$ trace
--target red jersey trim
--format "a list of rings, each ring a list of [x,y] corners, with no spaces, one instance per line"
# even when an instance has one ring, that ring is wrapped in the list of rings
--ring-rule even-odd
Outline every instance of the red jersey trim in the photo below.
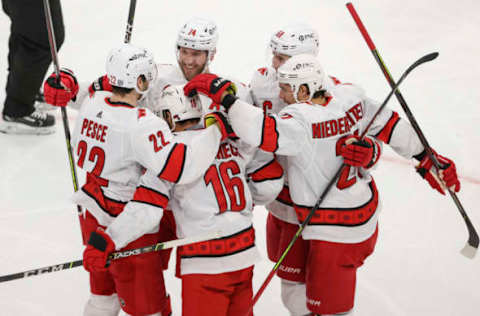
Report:
[[[261,142],[259,148],[266,151],[271,152],[275,152],[278,148],[278,136],[279,138],[278,131],[276,125],[277,124],[275,119],[269,115],[265,115],[263,124],[262,129],[262,137]]]
[[[396,125],[400,120],[398,113],[394,112],[393,112],[390,118],[386,124],[383,128],[375,137],[385,143],[389,144],[393,133],[393,131]]]
[[[287,205],[293,207],[294,204],[291,198],[289,191],[289,187],[286,185],[284,185],[281,191],[276,198],[277,201]]]
[[[316,210],[308,225],[325,225],[348,226],[359,226],[364,224],[370,220],[373,215],[374,215],[378,205],[378,192],[373,179],[369,184],[372,194],[371,199],[361,206],[354,208],[331,208],[333,209],[320,208]],[[303,223],[313,207],[309,207],[296,205],[294,206],[299,222]]]
[[[251,177],[252,182],[259,182],[271,180],[280,179],[283,175],[283,169],[281,165],[279,164],[277,160],[274,159],[248,175]]]
[[[100,179],[92,174],[88,172],[86,183],[81,187],[82,191],[94,200],[99,208],[106,212],[109,216],[113,217],[117,217],[123,210],[127,202],[118,201],[105,196],[99,184],[105,179]]]
[[[184,168],[186,157],[186,145],[181,143],[175,144],[170,152],[164,167],[158,176],[160,178],[170,182],[177,183],[181,177]]]
[[[106,103],[111,106],[116,107],[122,107],[131,108],[135,108],[134,106],[129,104],[125,102],[115,102],[111,101],[109,97],[106,97],[105,100]]]
[[[195,243],[188,245],[179,247],[178,252],[181,258],[206,257],[221,257],[235,254],[251,248],[255,245],[255,233],[254,228],[251,226],[232,235],[216,239]]]
[[[132,201],[147,204],[165,209],[167,206],[169,199],[165,194],[144,186],[139,186],[136,190],[133,197]]]

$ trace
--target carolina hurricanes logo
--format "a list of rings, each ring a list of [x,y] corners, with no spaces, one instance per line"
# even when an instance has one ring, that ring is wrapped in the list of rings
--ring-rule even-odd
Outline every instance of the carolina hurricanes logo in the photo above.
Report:
[[[284,31],[280,31],[276,33],[276,37],[280,38],[286,33]]]
[[[195,36],[196,34],[196,29],[190,29],[189,33],[188,34],[188,35]]]
[[[146,116],[146,110],[141,108],[142,109],[138,109],[138,115],[137,119],[139,119],[145,116]]]
[[[265,75],[267,72],[267,68],[263,67],[265,68],[259,68],[258,71],[261,75]]]

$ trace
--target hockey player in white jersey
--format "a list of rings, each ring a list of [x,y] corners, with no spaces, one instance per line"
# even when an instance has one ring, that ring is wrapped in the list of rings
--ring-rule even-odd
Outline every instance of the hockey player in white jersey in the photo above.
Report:
[[[278,114],[287,104],[279,97],[280,89],[278,82],[277,69],[291,57],[303,53],[317,56],[319,51],[319,37],[317,31],[307,24],[297,23],[284,26],[272,33],[269,45],[272,54],[271,66],[259,68],[253,75],[250,84],[250,90],[254,104],[263,109],[265,113],[271,113]],[[287,179],[279,196],[266,207],[269,212],[266,229],[267,252],[270,260],[277,262],[281,254],[296,233],[298,226],[298,220],[295,214],[289,192]],[[300,236],[280,266],[277,275],[281,280],[281,297],[283,303],[293,316],[307,314],[303,258],[301,262],[295,259],[298,257],[302,258],[309,244]],[[339,83],[338,79],[329,75],[326,80],[331,87]],[[281,156],[277,158],[286,170],[286,158]]]
[[[149,230],[126,243],[115,243],[103,230],[114,222],[129,200],[166,207],[166,201],[149,189],[136,190],[140,178],[146,169],[165,181],[186,185],[202,175],[215,158],[222,136],[218,128],[214,127],[198,131],[191,135],[193,141],[188,144],[178,141],[171,132],[166,122],[147,109],[137,107],[139,99],[147,92],[157,75],[156,65],[152,56],[147,50],[126,44],[111,50],[106,62],[106,70],[113,92],[99,92],[84,101],[79,112],[72,139],[76,164],[87,173],[86,182],[74,195],[74,201],[86,209],[82,230],[88,241],[83,260],[84,266],[90,273],[91,296],[85,308],[84,316],[116,315],[121,307],[129,315],[157,315],[166,316],[171,313],[170,302],[165,289],[159,253],[152,253],[116,260],[106,269],[107,253],[116,250],[126,250],[156,244],[159,237],[158,222],[152,222]],[[69,100],[75,97],[76,80],[71,72],[61,72],[61,84],[56,84],[54,73],[44,85],[51,105],[65,106]]]
[[[375,183],[368,171],[378,160],[382,143],[388,144],[399,154],[408,159],[414,158],[420,161],[416,171],[435,189],[444,194],[444,185],[458,192],[460,185],[453,161],[434,153],[445,166],[437,177],[433,176],[432,164],[412,127],[395,112],[386,107],[374,121],[363,141],[357,135],[364,130],[379,106],[377,102],[366,97],[361,89],[353,85],[342,84],[328,89],[325,73],[314,56],[301,54],[290,58],[278,71],[281,98],[289,105],[277,114],[264,114],[262,110],[236,99],[231,93],[230,82],[213,75],[199,75],[185,86],[185,94],[191,94],[195,91],[209,95],[225,107],[234,130],[239,137],[250,144],[287,157],[287,173],[291,196],[298,220],[303,222],[336,171],[343,162],[347,165],[303,232],[303,238],[309,241],[305,265],[307,306],[313,315],[353,314],[356,279],[356,270],[373,251],[377,237],[377,221],[380,208],[378,193]]]
[[[208,315],[213,316],[244,316],[252,300],[252,287],[253,265],[260,258],[255,243],[255,234],[252,224],[253,205],[264,205],[276,197],[283,184],[283,170],[271,153],[264,152],[241,141],[225,138],[222,142],[214,161],[199,179],[189,184],[173,183],[162,180],[149,171],[142,177],[138,189],[156,191],[157,195],[169,200],[169,206],[173,211],[177,225],[177,233],[180,238],[186,238],[220,230],[224,237],[177,248],[177,274],[182,280],[182,316]],[[202,110],[198,100],[185,98],[182,86],[169,86],[164,91],[155,113],[163,115],[178,138],[187,144],[195,140],[195,129],[201,128]],[[159,222],[164,206],[139,203],[133,199],[106,232],[117,243],[127,243],[148,228],[143,218],[151,218],[150,222]],[[206,126],[218,120],[225,122],[225,117],[218,113],[211,113],[205,117]],[[232,128],[227,124],[223,124],[225,129]]]
[[[152,109],[155,104],[157,104],[164,88],[169,85],[183,85],[200,73],[210,73],[210,66],[213,61],[217,51],[217,44],[219,37],[219,33],[218,28],[215,22],[207,18],[198,17],[194,17],[183,23],[179,30],[175,45],[175,53],[177,60],[177,65],[158,63],[158,77],[153,87],[146,95],[144,105]],[[112,90],[105,75],[102,76],[93,83],[89,88],[89,93],[92,94],[96,91],[106,90],[107,91]],[[251,97],[248,88],[240,82],[235,80],[237,88],[237,96],[247,102],[251,103]],[[220,106],[211,102],[206,96],[200,96],[202,103],[204,113],[220,110]]]

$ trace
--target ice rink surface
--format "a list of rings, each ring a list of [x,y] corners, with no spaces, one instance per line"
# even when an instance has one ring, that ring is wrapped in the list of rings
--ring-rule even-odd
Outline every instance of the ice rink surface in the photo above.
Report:
[[[413,72],[400,89],[431,145],[439,152],[455,160],[462,183],[462,190],[458,195],[474,224],[480,229],[480,169],[477,164],[480,154],[479,66],[480,2],[471,0],[422,0],[386,1],[372,0],[353,2],[391,73],[395,79],[414,61],[427,53],[439,51],[439,58]],[[464,223],[451,199],[434,192],[415,172],[411,163],[387,149],[374,175],[383,201],[379,238],[375,252],[359,271],[356,300],[356,316],[480,316],[480,255],[471,261],[458,254],[468,237]],[[310,23],[318,29],[321,40],[319,57],[328,73],[344,81],[360,84],[370,97],[382,101],[389,92],[389,87],[342,1],[324,0],[273,1],[269,0],[221,1],[176,1],[142,0],[137,4],[132,43],[151,48],[158,62],[175,63],[174,42],[181,23],[195,15],[212,17],[217,22],[220,32],[218,52],[210,70],[248,82],[255,69],[266,64],[266,47],[270,34],[282,25],[298,21]],[[7,136],[0,133],[0,275],[12,273],[81,258],[82,246],[75,206],[69,202],[72,186],[60,113],[56,111],[57,133],[49,136]],[[129,0],[80,1],[63,1],[66,41],[59,54],[60,65],[73,69],[81,81],[91,81],[104,73],[104,61],[110,48],[123,41]],[[0,284],[0,316],[80,315],[89,293],[87,273],[81,268]],[[275,277],[255,307],[256,315],[288,315],[280,301],[279,280]],[[0,98],[3,104],[7,65],[8,17],[0,15]],[[165,275],[175,315],[180,315],[180,281],[173,276],[174,261]],[[266,211],[260,206],[254,211],[259,248],[265,252],[264,230]],[[255,268],[254,287],[255,292],[274,265],[265,257]],[[404,117],[402,109],[394,99],[388,104]],[[74,127],[76,112],[69,109],[70,127]]]

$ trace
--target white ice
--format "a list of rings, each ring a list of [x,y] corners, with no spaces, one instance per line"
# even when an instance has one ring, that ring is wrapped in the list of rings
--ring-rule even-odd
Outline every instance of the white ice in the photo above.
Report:
[[[400,89],[432,146],[441,153],[455,160],[463,189],[458,195],[473,223],[480,229],[480,170],[477,166],[480,155],[479,66],[480,2],[471,0],[418,0],[389,1],[371,0],[354,2],[390,72],[396,78],[415,60],[427,53],[439,51],[439,58],[413,72]],[[381,194],[383,209],[380,219],[380,233],[376,251],[359,271],[356,300],[356,316],[458,316],[480,315],[480,255],[471,261],[458,253],[468,238],[464,222],[451,199],[437,194],[415,172],[411,163],[386,149],[382,162],[374,174]],[[175,63],[174,43],[179,24],[194,15],[208,15],[217,21],[221,35],[212,71],[228,74],[247,82],[255,69],[265,64],[265,49],[270,34],[281,25],[302,20],[315,26],[321,34],[320,59],[328,72],[344,81],[359,83],[374,99],[383,100],[389,91],[389,87],[342,1],[324,0],[275,1],[271,0],[219,1],[176,1],[142,0],[137,4],[132,43],[153,49],[158,62]],[[9,136],[0,134],[0,275],[12,273],[81,258],[82,248],[75,207],[67,200],[73,189],[60,114],[57,110],[57,133],[49,136]],[[77,1],[62,1],[66,31],[66,41],[59,54],[60,65],[74,69],[81,80],[93,80],[104,73],[104,60],[109,49],[123,40],[129,0]],[[89,293],[87,273],[81,268],[0,284],[0,315],[80,315]],[[279,296],[279,281],[275,277],[255,307],[256,315],[287,315]],[[0,86],[4,87],[6,78],[9,19],[4,15],[0,16]],[[180,315],[180,282],[173,275],[172,262],[166,275],[168,290],[173,298],[174,315]],[[266,212],[259,206],[254,213],[258,244],[265,253],[264,228]],[[258,289],[274,264],[265,257],[255,268],[254,291]],[[75,123],[76,113],[73,109],[69,113],[70,129]],[[395,99],[389,105],[405,116]],[[5,98],[1,90],[0,101]]]

